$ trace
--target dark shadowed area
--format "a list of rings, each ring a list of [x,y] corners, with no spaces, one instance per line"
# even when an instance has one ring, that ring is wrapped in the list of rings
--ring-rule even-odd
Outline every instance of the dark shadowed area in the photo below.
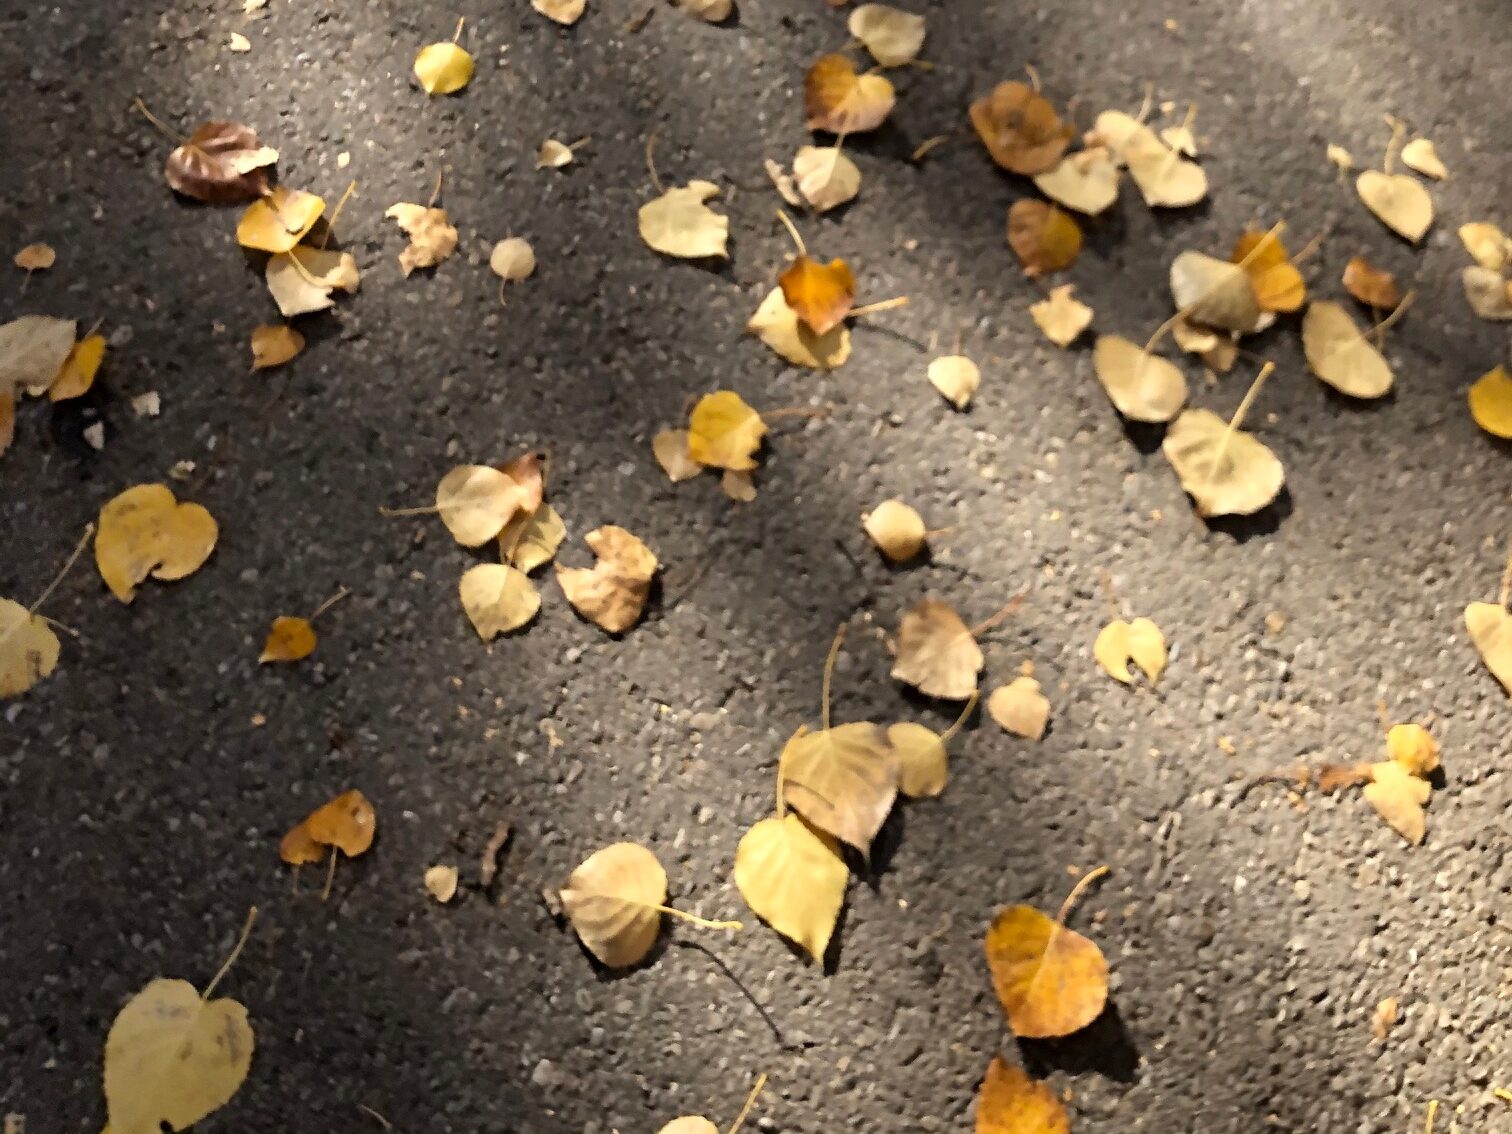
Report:
[[[222,537],[200,573],[117,604],[86,559],[45,610],[77,632],[54,675],[0,713],[0,1110],[27,1114],[30,1131],[99,1130],[101,1048],[113,1014],[152,976],[208,981],[255,903],[258,928],[222,990],[247,1004],[258,1038],[251,1078],[204,1130],[381,1131],[439,1134],[649,1134],[680,1113],[729,1124],[757,1073],[772,1078],[752,1121],[763,1131],[961,1131],[989,1057],[1000,1049],[1069,1094],[1078,1134],[1396,1131],[1417,1126],[1431,1097],[1467,1132],[1511,1132],[1508,983],[1509,703],[1465,639],[1462,607],[1495,596],[1512,505],[1508,456],[1470,422],[1464,390],[1507,354],[1506,329],[1474,319],[1460,293],[1458,224],[1508,215],[1511,40],[1504,0],[928,3],[930,70],[903,70],[892,123],[845,145],[864,175],[857,203],[801,225],[811,250],[850,259],[866,302],[906,293],[911,304],[857,329],[852,361],[830,376],[787,368],[742,329],[790,250],[762,164],[805,143],[800,86],[808,62],[846,42],[845,16],[818,0],[746,0],[731,26],[709,27],[640,0],[594,0],[576,28],[560,30],[518,0],[274,0],[252,20],[235,0],[56,5],[0,0],[0,252],[45,239],[60,261],[29,283],[6,263],[0,309],[102,321],[113,348],[85,406],[26,405],[0,469],[0,595],[32,601],[106,499],[187,459]],[[1170,312],[1167,265],[1183,247],[1225,254],[1245,224],[1287,221],[1293,248],[1327,233],[1307,267],[1315,295],[1338,297],[1344,262],[1363,251],[1419,294],[1388,342],[1398,389],[1378,405],[1345,404],[1305,370],[1292,317],[1254,345],[1278,367],[1249,422],[1287,465],[1288,503],[1260,521],[1213,530],[1198,521],[1159,451],[1126,432],[1092,375],[1090,350],[1046,343],[1026,312],[1037,295],[1003,241],[1005,210],[1029,185],[998,173],[966,127],[966,102],[1028,64],[1084,127],[1102,108],[1194,100],[1213,194],[1201,208],[1150,214],[1129,183],[1070,273],[1101,331],[1141,340]],[[780,743],[818,715],[821,662],[838,622],[852,622],[835,683],[837,720],[953,719],[890,682],[884,634],[926,592],[981,620],[1026,586],[1025,607],[985,639],[989,689],[1032,659],[1054,705],[1052,732],[1033,746],[978,718],[959,737],[946,794],[895,812],[874,879],[853,882],[830,972],[806,965],[749,914],[729,878],[740,834],[769,811]],[[609,521],[642,535],[666,565],[659,601],[620,641],[575,617],[553,581],[529,630],[485,647],[459,609],[456,579],[473,560],[433,518],[381,519],[379,506],[425,503],[452,464],[502,460],[529,446],[551,452],[550,496],[572,532],[562,560],[588,563],[582,534]],[[130,107],[135,96],[186,132],[206,117],[245,119],[282,152],[280,179],[334,200],[357,179],[337,229],[365,270],[360,294],[303,323],[311,346],[284,370],[249,373],[247,333],[277,316],[256,265],[232,241],[237,211],[181,204],[159,177],[168,142]],[[1109,956],[1116,1008],[1072,1041],[1015,1045],[987,981],[981,933],[1001,903],[1057,906],[1081,869],[1113,868],[1074,916]],[[599,973],[538,896],[598,846],[628,838],[658,852],[681,908],[749,923],[736,937],[674,925],[651,964],[621,975]],[[1396,720],[1433,718],[1446,769],[1422,848],[1408,848],[1354,794],[1292,802],[1266,771],[1376,755],[1380,699]],[[671,486],[651,459],[649,437],[714,387],[733,388],[759,408],[832,405],[829,416],[777,427],[751,505],[727,502],[712,477]],[[1387,111],[1434,140],[1454,176],[1432,190],[1440,218],[1420,250],[1385,231],[1323,156],[1327,142],[1379,164]],[[651,131],[662,180],[719,182],[734,258],[718,270],[658,258],[635,234]],[[313,871],[294,890],[277,839],[316,804],[351,786],[375,801],[380,835],[322,905]],[[1117,608],[1156,620],[1175,649],[1158,693],[1123,689],[1094,667],[1090,643]],[[401,278],[391,203],[426,200],[440,171],[461,249],[434,272]],[[860,532],[860,512],[896,494],[948,533],[927,565],[888,569]],[[449,37],[460,15],[478,74],[461,96],[427,100],[409,75],[416,48]],[[294,668],[256,665],[272,617],[307,612],[343,584],[354,594],[321,620],[317,654]],[[985,381],[969,413],[951,411],[924,379],[934,336],[979,360]],[[487,250],[507,234],[531,239],[541,266],[500,308]],[[477,856],[500,820],[515,828],[494,894],[476,890]],[[1210,384],[1193,376],[1194,403],[1230,413],[1255,367]],[[438,861],[461,867],[465,892],[443,908],[420,885]],[[575,166],[536,172],[539,142],[588,135]],[[1406,1016],[1384,1044],[1371,1038],[1373,1006],[1393,995]],[[162,416],[137,418],[129,399],[158,391]],[[907,155],[942,132],[952,137],[917,166]],[[95,454],[81,432],[100,419],[108,444]]]

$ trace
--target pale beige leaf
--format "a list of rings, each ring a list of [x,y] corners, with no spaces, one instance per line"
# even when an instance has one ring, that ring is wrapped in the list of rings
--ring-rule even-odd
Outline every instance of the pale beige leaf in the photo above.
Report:
[[[506,282],[516,282],[526,279],[534,272],[536,265],[536,257],[530,244],[522,238],[512,237],[500,241],[495,244],[490,254],[489,265],[492,272]]]
[[[16,697],[26,692],[55,670],[60,654],[60,642],[46,620],[12,600],[0,598],[0,698]]]
[[[878,64],[884,67],[897,67],[907,64],[917,57],[922,48],[926,32],[925,19],[885,4],[865,3],[853,10],[848,21],[848,29],[852,37],[862,43]]]
[[[639,233],[646,244],[655,250],[674,257],[687,258],[727,257],[728,218],[713,211],[704,203],[719,193],[718,185],[696,179],[685,186],[667,190],[659,197],[641,207],[638,216]]]
[[[1031,305],[1030,312],[1035,323],[1048,339],[1060,347],[1066,348],[1089,327],[1095,314],[1091,307],[1074,298],[1075,284],[1065,284],[1051,289],[1048,297]]]
[[[799,319],[796,313],[788,304],[780,287],[774,287],[747,323],[747,330],[755,334],[778,355],[790,363],[812,369],[828,371],[839,367],[849,358],[851,346],[850,331],[846,324],[840,323],[822,335],[817,335]]]
[[[535,11],[564,26],[569,26],[577,22],[585,12],[586,0],[531,0],[531,6]]]
[[[743,470],[726,469],[721,473],[720,483],[721,491],[730,499],[740,503],[749,503],[755,500],[758,494],[752,472]]]
[[[409,238],[410,244],[401,251],[399,258],[403,273],[407,277],[418,268],[433,267],[451,256],[457,247],[458,231],[450,224],[446,210],[401,201],[385,211],[385,217],[396,221]]]
[[[548,139],[542,143],[538,153],[536,169],[548,168],[559,169],[571,164],[574,160],[574,152],[573,148],[555,139]]]
[[[1353,318],[1344,306],[1334,301],[1315,301],[1309,306],[1303,321],[1302,333],[1303,349],[1311,369],[1321,380],[1343,393],[1356,398],[1369,399],[1382,397],[1391,389],[1393,378],[1390,367],[1380,352],[1356,325]]]
[[[933,359],[928,368],[928,379],[941,395],[959,410],[966,410],[980,385],[981,377],[979,369],[967,356],[952,355]]]
[[[1475,602],[1466,606],[1464,620],[1468,635],[1487,667],[1501,684],[1508,694],[1512,696],[1512,613],[1500,604]]]
[[[565,596],[577,612],[610,633],[621,633],[633,627],[640,618],[650,594],[652,581],[659,564],[657,558],[642,541],[625,529],[612,525],[606,525],[587,533],[584,539],[600,560],[593,568],[569,568],[556,565],[557,580]]]
[[[987,713],[1005,730],[1024,739],[1041,740],[1047,726],[1051,707],[1037,680],[1031,676],[1024,675],[993,691],[986,702]]]
[[[1375,170],[1367,170],[1358,177],[1356,184],[1358,194],[1369,210],[1390,229],[1413,243],[1420,242],[1435,218],[1431,196],[1421,183],[1404,174],[1389,174]]]
[[[1167,127],[1161,130],[1159,135],[1162,141],[1175,152],[1185,157],[1194,158],[1198,156],[1198,145],[1195,135],[1188,125],[1183,124]]]
[[[708,1119],[700,1116],[683,1116],[674,1119],[663,1126],[657,1134],[720,1134],[719,1128]]]
[[[1145,352],[1139,345],[1119,336],[1104,335],[1097,338],[1093,356],[1096,375],[1118,412],[1132,420],[1157,423],[1170,421],[1180,411],[1188,396],[1187,382],[1179,368],[1167,359]]]
[[[1416,172],[1436,180],[1446,180],[1449,176],[1449,172],[1439,156],[1433,142],[1425,138],[1415,138],[1408,142],[1401,151],[1401,158],[1404,164]]]
[[[325,309],[333,306],[332,291],[355,292],[359,286],[360,274],[354,257],[349,253],[298,246],[289,252],[271,255],[265,269],[265,281],[282,314],[289,317]]]
[[[1119,619],[1108,624],[1098,634],[1093,647],[1094,656],[1098,663],[1108,674],[1124,684],[1132,684],[1133,676],[1128,667],[1130,660],[1144,673],[1152,685],[1157,684],[1166,664],[1167,652],[1163,634],[1151,620],[1140,616],[1131,621]]]
[[[459,884],[459,870],[453,865],[435,865],[425,871],[423,879],[425,888],[436,901],[442,904],[450,902],[456,895]]]
[[[688,14],[709,23],[719,23],[728,18],[734,10],[732,0],[676,0],[678,7]],[[697,1134],[697,1132],[687,1131],[682,1134]]]
[[[1087,215],[1099,215],[1113,205],[1117,198],[1119,186],[1119,170],[1106,148],[1098,146],[1066,155],[1053,170],[1034,176],[1034,184],[1047,196],[1065,207]]]
[[[812,732],[800,727],[784,748],[779,761],[778,778],[786,802],[815,826],[868,856],[873,839],[890,812],[897,793],[900,769],[898,756],[888,742],[886,733],[876,724],[854,722]]]
[[[75,343],[77,325],[75,321],[45,316],[27,315],[0,326],[0,398],[22,389],[35,397],[45,393],[62,367]]]
[[[1354,168],[1354,161],[1349,151],[1343,147],[1330,142],[1326,147],[1326,156],[1331,163],[1335,164],[1342,174]]]
[[[1259,327],[1263,313],[1248,274],[1239,265],[1188,249],[1177,256],[1170,269],[1170,284],[1175,304],[1187,319],[1205,326],[1244,333],[1253,332]]]
[[[1471,310],[1479,317],[1489,321],[1503,321],[1512,320],[1512,284],[1498,272],[1476,264],[1463,268],[1461,276],[1465,294]]]
[[[490,641],[499,634],[512,632],[527,624],[534,618],[540,607],[540,597],[534,585],[524,572],[510,565],[483,563],[469,568],[460,579],[459,592],[464,611],[484,641]]]
[[[691,457],[689,450],[690,435],[688,430],[667,429],[658,432],[652,439],[653,453],[657,461],[673,483],[696,477],[704,467]]]
[[[520,484],[500,469],[481,465],[462,465],[451,470],[438,483],[435,500],[439,516],[458,543],[466,547],[477,547],[495,538],[524,502]]]
[[[1114,161],[1127,166],[1148,205],[1162,207],[1185,207],[1199,202],[1208,192],[1207,177],[1202,167],[1178,154],[1164,143],[1151,128],[1123,112],[1108,111],[1098,115],[1092,134],[1093,141],[1109,148]]]
[[[742,837],[736,852],[733,875],[737,887],[752,910],[778,932],[805,949],[816,962],[822,962],[843,905],[849,873],[835,839],[813,829],[796,811],[759,821]]]
[[[1508,237],[1497,225],[1487,222],[1473,222],[1462,225],[1457,232],[1467,251],[1479,266],[1500,274],[1512,261],[1512,237]]]
[[[534,513],[518,512],[506,524],[499,534],[501,556],[504,560],[527,574],[550,562],[566,536],[566,527],[560,516],[550,504],[542,504]]]
[[[1273,502],[1284,485],[1284,468],[1273,452],[1250,433],[1230,428],[1227,421],[1207,409],[1187,409],[1173,421],[1162,443],[1162,452],[1174,469],[1185,491],[1194,498],[1199,516],[1251,515]]]
[[[900,500],[890,498],[862,517],[863,528],[885,557],[894,562],[904,562],[914,558],[924,549],[926,542],[926,529],[923,519],[915,509]]]
[[[804,203],[804,199],[800,196],[793,177],[785,171],[783,167],[774,160],[767,158],[764,162],[764,167],[775,188],[786,203],[794,207],[801,207]]]
[[[827,147],[804,146],[797,153],[793,161],[793,181],[798,191],[817,212],[824,212],[855,199],[859,191],[861,176],[859,168],[838,146]]]
[[[597,851],[574,870],[560,894],[563,909],[582,942],[597,959],[610,968],[624,968],[643,960],[655,943],[661,925],[661,908],[667,900],[667,875],[653,852],[635,843],[620,842]]]
[[[926,695],[949,700],[965,700],[976,691],[978,675],[984,663],[984,658],[969,629],[950,605],[938,600],[926,598],[920,600],[902,617],[897,638],[897,652],[890,676],[917,688]]]

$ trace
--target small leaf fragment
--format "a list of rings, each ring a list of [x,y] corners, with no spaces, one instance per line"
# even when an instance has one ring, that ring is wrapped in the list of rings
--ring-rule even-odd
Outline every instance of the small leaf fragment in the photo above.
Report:
[[[423,882],[426,890],[438,903],[447,904],[456,896],[459,884],[459,872],[456,866],[448,865],[435,865],[426,870],[423,877]]]
[[[573,871],[560,893],[563,909],[584,946],[602,963],[611,968],[626,968],[643,960],[655,944],[661,925],[661,908],[667,901],[667,875],[654,853],[636,843],[622,842],[610,845],[594,853]]]
[[[1461,278],[1467,301],[1473,312],[1481,319],[1498,322],[1512,320],[1512,282],[1503,277],[1500,273],[1477,265],[1469,265],[1462,269]]]
[[[697,477],[704,467],[690,456],[690,434],[688,430],[677,430],[667,429],[659,432],[653,437],[652,444],[653,453],[658,463],[674,483]]]
[[[566,527],[560,516],[550,504],[543,504],[534,512],[518,511],[499,533],[500,552],[504,561],[528,574],[550,562],[566,536]]]
[[[1007,224],[1007,241],[1024,265],[1026,274],[1031,278],[1068,268],[1078,257],[1082,244],[1081,230],[1069,214],[1053,205],[1033,198],[1020,198],[1010,207]]]
[[[1093,354],[1096,375],[1119,413],[1133,420],[1156,423],[1170,421],[1177,415],[1187,400],[1188,390],[1185,376],[1175,364],[1160,356],[1146,353],[1140,346],[1120,336],[1104,335],[1098,337]]]
[[[1512,441],[1512,377],[1503,365],[1499,365],[1482,376],[1468,390],[1468,400],[1471,416],[1478,426],[1494,436]]]
[[[113,595],[124,604],[133,601],[136,586],[149,576],[166,582],[181,579],[195,572],[208,559],[217,541],[218,527],[208,511],[196,503],[178,503],[169,487],[161,484],[143,484],[127,489],[101,507],[95,539],[95,553],[98,570]]]
[[[1051,289],[1047,298],[1030,305],[1031,316],[1037,326],[1047,338],[1061,348],[1066,348],[1090,326],[1095,313],[1091,307],[1074,298],[1075,284],[1065,284]]]
[[[839,844],[833,837],[815,830],[799,813],[790,810],[785,816],[762,819],[746,832],[736,849],[733,876],[741,895],[753,911],[775,930],[806,950],[816,963],[822,963],[843,904],[849,872],[840,855]]]
[[[456,93],[468,85],[474,75],[474,60],[471,54],[454,42],[436,42],[421,48],[414,61],[413,72],[422,89],[429,95],[446,95]]]
[[[1412,775],[1425,779],[1440,766],[1440,755],[1437,743],[1424,727],[1416,723],[1394,724],[1388,732],[1387,749],[1389,758],[1399,764]]]
[[[1512,614],[1504,605],[1482,602],[1472,602],[1465,608],[1464,622],[1469,636],[1486,666],[1501,684],[1508,694],[1512,696]]]
[[[1292,312],[1300,308],[1306,297],[1306,285],[1300,272],[1293,263],[1278,231],[1258,232],[1251,230],[1241,235],[1231,254],[1231,261],[1242,268],[1248,277],[1256,300],[1261,310],[1267,312]]]
[[[708,23],[720,23],[729,17],[735,9],[731,0],[677,0],[677,6],[683,11]]]
[[[578,613],[610,633],[621,633],[630,629],[639,620],[649,598],[653,578],[659,566],[657,558],[641,540],[621,527],[606,525],[588,533],[584,538],[599,560],[593,568],[569,568],[556,565],[557,580],[565,596]]]
[[[1512,261],[1512,237],[1507,236],[1497,225],[1487,222],[1471,222],[1459,227],[1458,234],[1465,248],[1479,266],[1500,274]]]
[[[1139,617],[1129,621],[1118,619],[1108,624],[1098,634],[1093,647],[1094,656],[1098,663],[1110,676],[1124,684],[1133,684],[1133,676],[1128,667],[1130,660],[1143,672],[1152,685],[1156,685],[1166,665],[1167,655],[1165,639],[1158,627],[1149,618]]]
[[[586,0],[531,0],[531,5],[534,10],[563,26],[572,26],[584,15]]]
[[[685,186],[668,189],[659,197],[641,207],[638,214],[639,233],[647,245],[658,252],[680,258],[696,259],[712,257],[727,258],[728,218],[713,211],[704,203],[719,193],[718,186],[708,181],[696,180]]]
[[[882,67],[898,67],[908,64],[916,58],[922,48],[926,32],[925,19],[885,4],[865,3],[853,10],[848,21],[849,34],[860,42]]]
[[[385,217],[396,221],[409,238],[410,243],[401,251],[399,258],[403,273],[407,277],[418,268],[434,267],[451,256],[457,247],[458,231],[450,224],[447,212],[443,209],[400,201],[386,210]]]
[[[1420,845],[1426,833],[1425,807],[1431,793],[1431,787],[1425,780],[1413,775],[1401,764],[1392,759],[1370,765],[1373,779],[1363,789],[1364,798],[1393,829],[1411,844]]]
[[[896,97],[893,85],[884,77],[872,74],[859,75],[850,59],[839,53],[823,56],[812,65],[805,76],[804,93],[808,129],[849,135],[877,129],[893,109]]]
[[[459,583],[459,594],[464,611],[484,641],[490,641],[498,635],[519,629],[534,618],[540,607],[540,595],[525,572],[508,564],[480,563],[465,571]]]
[[[106,350],[106,339],[99,334],[88,335],[73,346],[48,390],[48,396],[51,401],[57,402],[82,396],[92,388]]]
[[[292,662],[300,660],[312,654],[317,644],[317,637],[311,623],[303,617],[279,616],[273,622],[258,660],[261,665],[271,662]]]
[[[943,397],[959,410],[967,410],[981,382],[980,370],[973,361],[963,355],[949,355],[932,360],[928,368],[928,379]]]
[[[1108,998],[1108,963],[1096,944],[1032,907],[1018,904],[998,912],[986,935],[985,950],[994,987],[1014,1035],[1024,1038],[1055,1038],[1071,1034],[1087,1026],[1101,1014]]]
[[[56,261],[56,252],[52,247],[44,243],[35,243],[24,246],[16,253],[13,260],[16,266],[28,272],[52,268]]]
[[[1375,170],[1368,170],[1360,174],[1356,182],[1357,193],[1369,210],[1389,228],[1412,243],[1419,243],[1434,220],[1433,200],[1421,183],[1404,174],[1389,174]]]
[[[543,142],[538,152],[536,168],[540,169],[544,168],[559,169],[571,164],[574,160],[574,152],[572,148],[558,140],[549,138]]]
[[[740,503],[749,503],[755,500],[758,494],[753,475],[750,471],[727,469],[721,473],[720,484],[721,491],[730,499]]]
[[[1449,176],[1449,172],[1439,156],[1433,142],[1425,138],[1415,138],[1406,143],[1401,152],[1401,158],[1404,164],[1419,174],[1438,180],[1446,180]]]
[[[304,337],[292,327],[285,324],[257,326],[253,330],[251,336],[252,365],[254,370],[269,369],[286,363],[298,355],[305,346]]]
[[[862,515],[862,524],[866,533],[886,558],[893,562],[905,562],[917,556],[926,546],[926,529],[923,519],[915,509],[900,500],[890,499],[883,502],[870,512]]]

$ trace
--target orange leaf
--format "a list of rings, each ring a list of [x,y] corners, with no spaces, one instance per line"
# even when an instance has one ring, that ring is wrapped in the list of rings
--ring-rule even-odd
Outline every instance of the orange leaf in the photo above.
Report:
[[[781,275],[779,281],[785,301],[803,323],[817,335],[824,335],[841,323],[854,305],[855,280],[845,260],[835,258],[826,266],[806,255],[799,255]]]
[[[1232,263],[1242,264],[1261,310],[1273,312],[1292,312],[1300,308],[1306,297],[1306,286],[1301,274],[1292,263],[1279,234],[1246,231],[1237,241],[1230,258]]]
[[[858,75],[851,60],[842,54],[830,54],[822,57],[813,64],[805,76],[804,88],[805,106],[809,128],[839,134],[852,134],[876,129],[887,117],[895,104],[895,92],[891,83],[881,76],[870,74]]]
[[[1375,267],[1362,255],[1356,255],[1347,263],[1341,282],[1352,297],[1368,306],[1385,310],[1394,308],[1401,302],[1402,294],[1393,274],[1386,270]]]
[[[353,789],[335,797],[312,813],[285,836],[280,845],[280,855],[286,863],[295,864],[317,861],[324,856],[319,848],[327,846],[336,847],[349,857],[360,855],[370,847],[375,833],[376,816],[372,805],[360,791]]]
[[[309,656],[316,649],[317,637],[308,619],[299,617],[281,616],[273,621],[262,652],[259,658],[260,663],[297,661]]]
[[[1069,1134],[1069,1119],[1062,1104],[1048,1084],[1032,1080],[1023,1069],[996,1056],[989,1066],[978,1095],[975,1134]]]
[[[1067,268],[1076,260],[1082,245],[1082,234],[1074,219],[1065,211],[1037,199],[1023,198],[1012,204],[1008,215],[1007,238],[1009,244],[1024,264],[1027,274],[1033,277]]]
[[[996,164],[1014,173],[1032,175],[1048,172],[1058,164],[1074,133],[1073,126],[1061,121],[1051,103],[1025,83],[1012,81],[999,84],[991,93],[973,102],[970,107],[970,120]]]
[[[15,416],[16,404],[14,392],[7,391],[0,394],[0,454],[4,453],[9,447],[13,440],[15,427]]]
[[[54,402],[80,397],[91,388],[103,359],[107,343],[101,335],[89,335],[74,345],[48,390],[48,398]]]
[[[1019,1037],[1050,1038],[1066,1036],[1090,1024],[1104,1009],[1108,988],[1108,969],[1102,953],[1094,943],[1032,907],[1019,904],[1000,911],[988,930],[984,946],[993,983],[1012,1030]]]

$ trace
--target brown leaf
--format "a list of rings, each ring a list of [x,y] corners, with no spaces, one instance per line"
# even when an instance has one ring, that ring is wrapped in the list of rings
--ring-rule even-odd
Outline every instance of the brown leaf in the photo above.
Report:
[[[1393,309],[1401,302],[1402,294],[1393,274],[1374,266],[1362,255],[1356,255],[1347,263],[1341,282],[1353,298],[1374,308]]]
[[[1318,769],[1316,780],[1318,789],[1325,793],[1333,793],[1351,787],[1359,786],[1371,782],[1371,766],[1365,762],[1355,764],[1326,764]]]
[[[1279,233],[1246,231],[1237,241],[1230,257],[1231,262],[1240,265],[1248,277],[1256,299],[1262,311],[1275,312],[1291,312],[1299,309],[1306,296],[1306,285],[1299,271],[1292,262]]]
[[[1011,81],[1000,84],[990,93],[970,105],[970,120],[997,165],[1014,173],[1032,175],[1048,172],[1058,164],[1074,133],[1074,127],[1060,120],[1052,104],[1023,82]]]
[[[1010,207],[1007,225],[1007,241],[1024,265],[1026,273],[1032,278],[1069,267],[1076,259],[1082,247],[1082,234],[1074,219],[1067,213],[1053,205],[1031,198],[1021,198]]]
[[[263,664],[270,662],[291,662],[300,660],[310,655],[316,647],[317,638],[310,621],[303,617],[279,616],[273,621],[259,660]]]
[[[51,268],[56,261],[56,252],[52,247],[44,243],[34,243],[21,248],[14,256],[15,265],[29,272]]]
[[[16,401],[14,393],[8,390],[0,391],[0,454],[4,453],[14,440]]]
[[[845,261],[837,258],[824,265],[806,255],[799,255],[779,277],[779,283],[786,303],[815,335],[822,336],[841,324],[854,305],[855,287],[854,277]]]
[[[858,74],[850,59],[840,54],[830,54],[822,57],[813,64],[805,76],[804,94],[808,128],[839,134],[853,134],[876,129],[887,117],[895,103],[895,90],[888,80],[878,75]]]
[[[1070,1134],[1069,1119],[1061,1102],[1048,1084],[1032,1080],[1023,1069],[995,1055],[978,1094],[975,1124],[975,1134]]]
[[[544,498],[546,457],[542,451],[528,451],[513,459],[495,467],[517,485],[519,511],[532,515],[540,509]]]
[[[579,613],[610,633],[621,633],[631,628],[640,618],[650,594],[651,583],[659,564],[656,557],[641,540],[623,528],[607,525],[588,533],[584,538],[600,560],[592,569],[557,566],[557,578],[565,597]]]
[[[976,691],[978,675],[985,661],[970,630],[950,605],[938,600],[923,598],[904,615],[899,627],[896,656],[891,676],[915,687],[929,696],[952,700],[965,700]]]
[[[261,145],[253,129],[238,122],[210,121],[200,126],[187,141],[169,154],[164,169],[165,180],[174,191],[197,200],[214,204],[238,203],[257,199],[268,192],[268,168],[278,160],[278,151]]]
[[[376,822],[374,808],[361,791],[352,789],[335,797],[309,815],[286,835],[280,845],[280,854],[284,861],[292,865],[319,860],[324,857],[322,847],[336,847],[349,857],[360,855],[370,848],[374,836]]]

